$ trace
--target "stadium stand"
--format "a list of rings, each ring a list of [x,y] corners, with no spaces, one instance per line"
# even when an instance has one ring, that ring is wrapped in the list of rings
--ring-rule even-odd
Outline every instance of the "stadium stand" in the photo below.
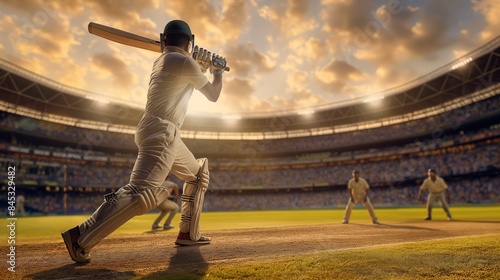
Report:
[[[185,142],[197,157],[209,157],[212,178],[204,208],[209,211],[234,210],[344,207],[347,199],[346,185],[353,169],[360,170],[373,188],[371,201],[378,206],[415,205],[418,188],[425,177],[427,168],[433,167],[446,179],[452,192],[453,204],[500,203],[500,58],[499,37],[467,56],[473,58],[469,67],[453,68],[447,65],[421,78],[383,93],[388,94],[377,108],[359,101],[317,108],[313,117],[306,119],[292,111],[281,114],[248,116],[239,121],[238,126],[228,126],[219,118],[210,115],[206,121],[199,121],[196,116],[188,118],[182,132]],[[25,194],[28,213],[81,213],[91,211],[102,202],[102,196],[126,184],[135,160],[134,127],[141,115],[141,110],[118,102],[113,103],[105,110],[97,111],[95,101],[86,99],[81,91],[61,85],[0,60],[0,168],[5,171],[8,166],[16,166],[16,186]],[[0,188],[6,189],[6,179]],[[5,202],[0,207],[4,212]]]

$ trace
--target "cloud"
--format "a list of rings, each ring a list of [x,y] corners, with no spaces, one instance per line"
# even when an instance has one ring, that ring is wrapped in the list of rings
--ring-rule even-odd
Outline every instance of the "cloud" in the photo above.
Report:
[[[254,85],[262,78],[264,74],[274,71],[276,62],[270,56],[257,51],[252,43],[241,43],[229,45],[224,51],[224,54],[232,71],[228,75],[230,79],[224,81],[222,96],[219,100],[229,111],[240,111],[244,112],[272,110],[273,106],[264,100],[260,100],[256,97]]]
[[[86,66],[75,62],[77,52],[75,52],[80,43],[78,38],[82,33],[72,24],[67,14],[61,12],[60,2],[28,1],[19,6],[19,1],[6,1],[2,4],[20,12],[9,15],[4,15],[1,19],[2,31],[6,35],[5,46],[9,60],[22,67],[41,75],[74,87],[82,87],[86,86],[85,76],[87,71]]]
[[[223,5],[223,9],[221,18],[220,23],[220,27],[223,32],[224,36],[228,39],[238,39],[243,32],[243,30],[248,29],[248,25],[247,24],[250,18],[248,12],[248,8],[247,1],[243,0],[225,0]]]
[[[307,82],[309,77],[308,73],[299,71],[295,71],[287,75],[287,85],[289,89],[287,90],[292,91],[301,91],[307,88]]]
[[[61,64],[65,63],[65,67],[62,69],[60,68],[56,70],[56,76],[60,77],[59,81],[67,85],[78,88],[84,88],[88,87],[88,85],[85,77],[88,71],[87,67],[86,67],[74,62],[65,61],[61,61]],[[49,73],[45,74],[48,75]]]
[[[107,25],[153,39],[159,39],[159,33],[162,32],[163,26],[158,27],[156,23],[149,18],[140,16],[143,11],[159,9],[159,2],[156,0],[134,1],[130,0],[117,2],[112,0],[94,0],[90,1],[86,1],[85,3],[93,13],[96,20],[102,24]]]
[[[325,40],[315,37],[311,37],[307,39],[302,37],[298,37],[289,41],[288,45],[290,52],[294,54],[297,58],[292,59],[301,65],[304,61],[308,61],[314,63],[318,63],[324,59],[328,57],[329,52],[328,47]],[[290,54],[287,58],[286,64],[291,57]]]
[[[235,112],[244,112],[261,111],[259,112],[268,111],[275,108],[265,101],[260,100],[253,95],[254,89],[251,80],[245,79],[236,78],[234,79],[225,80],[223,88],[223,93],[219,99],[220,105],[225,107],[228,111]]]
[[[16,52],[25,56],[39,55],[48,59],[67,58],[71,49],[79,43],[75,35],[71,31],[72,27],[68,17],[60,16],[52,11],[47,12],[39,6],[31,4],[23,7],[22,14],[17,14],[13,16],[6,16],[2,19],[3,27],[8,32],[7,37],[11,47]]]
[[[319,26],[315,18],[309,16],[310,11],[310,7],[315,1],[289,0],[287,1],[277,1],[274,5],[270,6],[266,5],[259,9],[258,12],[261,17],[268,20],[279,28],[281,34],[288,38],[296,37],[314,29]]]
[[[183,19],[190,25],[192,32],[195,34],[197,43],[207,48],[214,48],[226,43],[229,40],[234,40],[238,39],[243,30],[246,28],[249,19],[247,1],[241,0],[207,1],[189,0],[183,1],[169,1],[166,5],[165,9],[167,14],[173,19]]]
[[[495,0],[483,0],[479,1],[477,0],[473,0],[473,10],[482,14],[483,15],[487,25],[480,33],[480,37],[483,41],[487,41],[492,39],[500,34],[498,28],[500,25],[500,2]]]
[[[126,47],[87,34],[86,27],[88,21],[94,21],[155,39],[169,20],[180,18],[187,21],[196,35],[196,43],[227,58],[231,70],[224,78],[223,94],[216,108],[231,111],[261,111],[312,106],[329,102],[339,97],[354,97],[398,85],[423,75],[478,47],[499,34],[500,18],[500,2],[495,0],[451,1],[372,1],[338,0],[306,1],[297,0],[277,1],[211,0],[131,1],[96,0],[54,1],[33,0],[29,1],[2,0],[0,16],[0,33],[4,38],[0,45],[2,58],[54,80],[116,97],[127,95],[127,99],[144,101],[152,62],[158,54]]]
[[[358,80],[364,75],[361,71],[345,61],[333,59],[329,64],[324,67],[317,70],[315,74],[318,82],[326,90],[331,94],[335,93],[339,91],[344,91],[348,89],[350,83],[354,80]]]
[[[80,13],[84,10],[86,4],[91,1],[79,0],[68,1],[60,0],[47,1],[41,0],[22,1],[12,0],[3,0],[1,4],[21,12],[30,20],[38,16],[42,16],[45,14],[52,18],[56,18],[60,17],[60,13],[64,13],[62,14],[70,16],[76,15]]]
[[[91,62],[97,71],[107,77],[111,78],[112,84],[117,87],[124,89],[129,88],[135,84],[135,78],[134,74],[129,71],[127,64],[123,60],[116,56],[108,53],[97,53],[91,57]]]
[[[230,45],[224,50],[224,54],[227,60],[229,65],[234,73],[239,77],[243,77],[247,78],[252,77],[256,74],[270,72],[275,69],[275,62],[268,56],[262,53],[257,51],[254,47],[252,43],[245,43],[241,44]]]
[[[437,68],[455,58],[454,49],[469,49],[473,48],[474,37],[469,35],[470,32],[461,26],[472,28],[463,16],[470,8],[467,3],[460,1],[444,1],[436,0],[427,2],[418,6],[411,6],[419,3],[407,2],[389,1],[379,5],[371,1],[323,1],[324,8],[322,14],[322,18],[325,23],[322,30],[326,37],[331,39],[327,41],[333,56],[339,57],[359,69],[371,69],[369,75],[374,79],[369,82],[379,88],[385,88],[392,87],[413,79]],[[336,88],[345,88],[345,83],[335,82]],[[318,72],[320,80],[325,81],[326,73]],[[400,3],[394,6],[390,3]],[[448,53],[442,52],[449,49]]]

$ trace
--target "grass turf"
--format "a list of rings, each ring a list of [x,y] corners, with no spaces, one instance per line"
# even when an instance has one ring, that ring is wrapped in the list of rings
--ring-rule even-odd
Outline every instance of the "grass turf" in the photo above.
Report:
[[[299,256],[274,258],[270,260],[256,260],[244,263],[218,264],[211,264],[206,271],[196,273],[186,274],[169,275],[169,279],[500,279],[500,256],[498,252],[500,248],[500,235],[490,235],[479,238],[457,238],[358,249],[352,250],[297,255]],[[152,275],[141,279],[162,279]]]
[[[252,211],[230,212],[207,212],[202,214],[201,226],[204,231],[227,230],[289,226],[313,225],[331,223],[340,223],[343,216],[343,209],[313,209],[309,210]],[[60,233],[84,221],[90,215],[71,215],[64,216],[20,217],[16,223],[16,244],[21,244],[47,242],[60,242]],[[477,207],[452,207],[451,211],[456,220],[485,221],[500,220],[500,206],[479,206]],[[389,222],[421,222],[426,213],[425,208],[391,208],[375,209],[377,215],[382,223]],[[116,230],[111,236],[118,236],[144,234],[150,230],[152,223],[156,217],[157,213],[152,213],[135,217]],[[351,218],[351,222],[369,222],[370,218],[365,208],[354,209]],[[433,220],[447,220],[443,209],[435,208],[433,214]],[[7,230],[1,230],[0,239],[6,240],[9,234]],[[173,219],[173,225],[177,226],[180,217],[180,213]],[[167,234],[177,234],[176,229]],[[5,217],[6,226],[8,224]]]
[[[455,238],[376,247],[279,257],[270,259],[259,258],[249,261],[239,261],[228,263],[212,263],[202,270],[172,272],[167,279],[500,279],[500,254],[500,235],[490,235],[479,238]],[[340,223],[343,215],[343,209],[326,209],[322,210],[245,211],[239,212],[214,212],[202,213],[202,227],[204,231],[228,230],[303,225],[312,225],[332,223]],[[16,244],[28,244],[50,242],[61,242],[60,237],[61,232],[85,220],[89,215],[24,217],[18,219],[16,225]],[[482,206],[480,207],[452,207],[451,211],[457,221],[500,221],[500,206]],[[421,222],[425,214],[425,208],[395,208],[375,209],[379,219],[384,223],[403,223]],[[157,214],[153,213],[134,218],[115,231],[111,236],[140,235],[148,232]],[[366,210],[362,208],[353,211],[351,223],[370,223],[370,218]],[[435,208],[433,220],[447,220],[441,208]],[[165,275],[161,273],[152,273],[139,279],[164,279]],[[2,229],[0,238],[6,240],[7,232]],[[174,225],[178,224],[179,214],[174,220]],[[176,230],[164,234],[177,234]]]

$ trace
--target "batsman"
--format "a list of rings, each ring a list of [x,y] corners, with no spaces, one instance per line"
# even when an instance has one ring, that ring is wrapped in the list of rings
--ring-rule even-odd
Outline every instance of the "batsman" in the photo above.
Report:
[[[168,197],[168,190],[161,185],[170,172],[180,179],[185,181],[182,196],[180,230],[175,243],[181,246],[209,244],[212,238],[200,235],[200,219],[205,193],[209,183],[209,175],[208,162],[206,158],[195,159],[180,137],[180,129],[184,120],[190,98],[194,89],[198,90],[210,101],[217,102],[222,88],[222,75],[226,66],[226,59],[194,46],[195,37],[187,23],[180,20],[172,20],[166,24],[164,31],[160,36],[162,47],[162,53],[154,62],[150,79],[145,112],[137,127],[135,142],[138,147],[138,155],[130,177],[129,183],[116,191],[104,196],[104,201],[91,217],[82,223],[62,233],[63,240],[73,261],[80,263],[90,262],[90,251],[104,238],[135,216],[144,214],[155,208]],[[208,69],[213,76],[211,83],[204,74]],[[195,56],[191,54],[193,50],[197,52]]]

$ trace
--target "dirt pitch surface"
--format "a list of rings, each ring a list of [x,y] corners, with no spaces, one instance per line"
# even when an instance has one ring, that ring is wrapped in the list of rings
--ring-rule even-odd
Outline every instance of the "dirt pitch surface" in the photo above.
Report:
[[[347,250],[365,247],[467,236],[478,236],[488,234],[500,234],[500,222],[460,221],[425,221],[406,223],[392,223],[377,225],[362,223],[320,225],[301,227],[289,227],[226,231],[203,232],[212,238],[211,245],[188,247],[178,247],[174,245],[175,234],[164,232],[123,237],[109,237],[96,246],[92,252],[92,261],[88,264],[75,264],[71,260],[62,241],[46,244],[34,244],[18,245],[16,249],[17,255],[16,274],[3,269],[0,273],[0,279],[121,279],[140,278],[144,276],[154,276],[158,278],[166,278],[170,273],[184,271],[204,273],[210,264],[232,264],[258,260],[266,261],[278,256],[341,250]],[[2,245],[2,253],[8,250]]]

